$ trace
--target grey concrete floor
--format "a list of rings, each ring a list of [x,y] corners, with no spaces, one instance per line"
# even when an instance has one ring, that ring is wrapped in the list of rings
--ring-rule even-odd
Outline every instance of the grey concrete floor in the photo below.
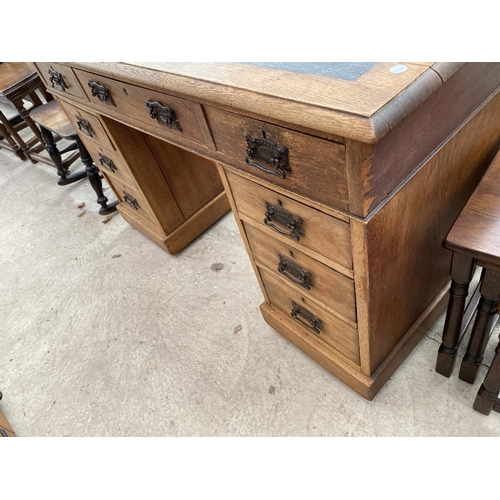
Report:
[[[457,378],[457,368],[450,380],[435,373],[434,366],[444,318],[440,318],[373,401],[367,402],[274,331],[263,321],[258,308],[263,299],[232,214],[228,214],[180,253],[171,257],[117,215],[104,225],[88,181],[59,188],[55,169],[46,165],[24,162],[0,149],[0,386],[4,396],[0,407],[19,436],[500,436],[500,414],[480,415],[471,407],[492,356],[499,330],[494,333],[476,384],[471,386]],[[85,203],[86,215],[78,217],[80,203]],[[217,272],[210,268],[215,262],[224,264]],[[104,192],[114,201],[110,188]]]

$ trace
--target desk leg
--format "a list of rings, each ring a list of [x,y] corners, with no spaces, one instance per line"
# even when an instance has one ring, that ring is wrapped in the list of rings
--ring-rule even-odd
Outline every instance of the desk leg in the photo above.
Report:
[[[483,359],[485,349],[489,340],[492,331],[498,319],[497,311],[500,300],[500,272],[494,271],[486,268],[481,286],[481,296],[474,325],[469,342],[467,350],[462,362],[459,374],[460,379],[470,383],[474,383],[478,368]]]
[[[107,215],[116,211],[116,206],[120,202],[116,201],[108,205],[108,198],[103,194],[102,183],[99,171],[94,163],[92,158],[84,145],[78,137],[76,139],[80,153],[81,162],[85,165],[85,171],[87,172],[87,176],[92,187],[97,195],[97,203],[101,205],[99,212],[100,215]]]
[[[451,273],[452,282],[450,290],[450,295],[441,344],[439,348],[435,371],[449,378],[454,367],[457,352],[462,333],[462,326],[465,307],[465,302],[468,294],[469,286],[473,276],[475,268],[475,259],[458,253],[454,253],[452,258]]]

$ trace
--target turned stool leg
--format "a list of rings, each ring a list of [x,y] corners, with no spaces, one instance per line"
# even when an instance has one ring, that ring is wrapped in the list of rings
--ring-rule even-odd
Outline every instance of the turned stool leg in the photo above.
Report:
[[[103,194],[102,183],[99,171],[95,165],[90,155],[81,140],[77,137],[76,139],[80,153],[80,157],[85,167],[89,181],[97,196],[97,203],[101,205],[98,213],[102,215],[107,215],[116,211],[116,207],[119,201],[116,201],[108,205],[108,198]]]
[[[459,375],[460,379],[470,383],[474,383],[478,368],[483,359],[485,349],[497,320],[497,311],[500,300],[500,272],[494,271],[490,269],[486,269],[481,287],[481,298],[478,306],[476,318],[469,342],[467,350],[462,362]]]
[[[452,282],[450,290],[450,295],[443,333],[441,345],[439,349],[436,365],[436,372],[448,377],[450,377],[454,367],[457,351],[462,331],[462,324],[465,306],[465,302],[468,294],[469,285],[472,279],[475,268],[475,259],[458,253],[454,253],[452,258],[451,273]]]
[[[476,411],[488,416],[492,410],[500,412],[500,401],[498,398],[500,391],[500,342],[496,348],[494,357],[483,383],[480,388],[474,402],[473,407]]]

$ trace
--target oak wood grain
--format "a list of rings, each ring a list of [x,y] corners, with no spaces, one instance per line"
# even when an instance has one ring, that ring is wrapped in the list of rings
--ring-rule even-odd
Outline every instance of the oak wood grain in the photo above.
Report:
[[[271,272],[264,268],[259,268],[260,273],[268,296],[271,304],[277,307],[286,314],[290,314],[293,307],[292,301],[305,308],[322,321],[322,327],[319,334],[312,334],[317,336],[321,341],[332,347],[340,353],[356,364],[359,364],[359,357],[358,334],[356,329],[341,320],[336,316],[330,313],[313,301],[300,291],[290,286],[285,282],[275,277]],[[299,328],[308,331],[312,331],[297,321]]]
[[[362,196],[364,200],[363,212],[357,214],[364,216],[370,213],[398,187],[422,162],[466,120],[488,97],[500,87],[500,64],[492,63],[468,63],[463,66],[408,116],[395,127],[388,136],[379,141],[364,157],[362,170],[368,173],[364,179],[364,192]]]
[[[59,100],[59,101],[74,129],[81,135],[85,135],[90,140],[106,148],[115,150],[115,147],[104,128],[99,118],[96,114],[90,112],[79,108],[63,100]],[[89,123],[91,127],[91,137],[85,133],[80,132],[78,125],[78,118],[81,117]]]
[[[44,82],[48,90],[56,95],[67,94],[86,100],[87,98],[72,68],[63,64],[55,62],[35,62],[38,73]],[[49,70],[54,70],[62,77],[63,81],[67,88],[62,90],[54,85],[50,80],[51,75],[49,74]]]
[[[352,255],[349,224],[325,214],[261,186],[228,172],[227,175],[235,201],[239,213],[247,216],[260,223],[263,231],[272,236],[279,234],[263,222],[266,211],[266,202],[277,207],[281,202],[282,207],[293,215],[303,220],[299,242],[289,238],[290,244],[298,248],[306,247],[318,253],[323,255],[349,269],[352,269]]]
[[[331,269],[300,251],[275,238],[271,237],[265,233],[249,225],[242,224],[249,241],[253,257],[260,267],[264,267],[273,273],[276,277],[285,281],[305,296],[317,301],[322,305],[351,325],[356,327],[356,319],[354,285],[353,280]],[[311,280],[310,290],[306,290],[303,286],[292,282],[284,275],[278,272],[281,257],[289,259],[303,269],[311,274]]]
[[[213,162],[151,136],[145,135],[146,140],[171,190],[184,218],[187,219],[224,190],[215,165]]]
[[[292,192],[296,192],[338,208],[346,210],[348,206],[347,182],[344,145],[327,141],[245,117],[206,106],[205,114],[214,139],[217,150],[228,157],[225,163],[229,163],[244,171],[261,179],[267,180]],[[288,148],[288,158],[291,171],[286,173],[286,178],[282,179],[274,175],[262,171],[256,167],[246,163],[248,144],[245,135],[256,138],[266,137],[278,146]],[[264,168],[270,167],[263,163]]]
[[[201,127],[196,109],[199,104],[141,87],[128,84],[95,74],[82,71],[74,70],[90,102],[98,109],[104,109],[115,106],[118,112],[124,115],[133,117],[138,120],[153,125],[161,135],[167,138],[171,136],[182,136],[188,139],[205,145],[205,137]],[[164,125],[151,118],[149,109],[146,103],[147,101],[158,102],[163,106],[168,106],[174,110],[181,130]],[[97,82],[107,88],[114,105],[101,102],[98,97],[93,97],[88,82]]]
[[[441,243],[482,176],[498,147],[500,124],[498,117],[500,106],[500,94],[497,94],[462,126],[458,132],[436,152],[414,176],[379,210],[365,223],[366,255],[358,255],[358,260],[367,259],[363,265],[368,271],[368,285],[364,290],[365,297],[357,295],[357,301],[366,300],[362,308],[366,308],[369,320],[367,336],[369,344],[370,376],[375,371],[449,279],[451,253],[443,248]]]

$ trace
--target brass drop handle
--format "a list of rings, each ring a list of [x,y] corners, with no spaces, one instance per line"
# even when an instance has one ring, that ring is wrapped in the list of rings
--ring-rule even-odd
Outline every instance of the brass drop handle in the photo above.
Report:
[[[299,305],[292,301],[292,309],[290,314],[292,318],[296,320],[304,326],[310,329],[319,336],[320,330],[323,329],[323,325],[322,320],[303,307]],[[300,315],[305,318],[306,321],[304,321],[298,316]]]
[[[100,102],[107,103],[105,104],[116,106],[116,105],[110,95],[108,88],[101,84],[96,81],[88,81],[88,85],[91,89],[92,96],[98,98]]]
[[[65,92],[68,88],[62,76],[59,72],[55,71],[51,66],[48,71],[49,75],[49,79],[52,87],[63,92]]]
[[[289,237],[296,241],[300,241],[300,236],[303,220],[299,217],[293,215],[281,206],[274,206],[265,201],[266,209],[264,223],[279,233]],[[275,222],[284,228],[289,231],[284,231],[271,222]]]
[[[255,137],[245,134],[245,138],[247,142],[247,146],[246,151],[248,155],[245,159],[246,163],[257,168],[266,173],[274,175],[282,179],[286,179],[286,172],[292,172],[288,162],[288,148],[285,146],[279,146],[275,143],[266,137],[265,131],[262,131],[263,137]],[[266,164],[272,168],[267,168],[256,162],[256,160]]]
[[[286,258],[279,254],[278,256],[280,261],[278,265],[277,270],[291,281],[296,284],[303,287],[307,290],[310,290],[312,286],[312,276],[310,272],[304,269],[298,264],[290,259]]]
[[[99,153],[99,162],[103,168],[104,167],[107,170],[112,173],[116,173],[117,169],[114,163],[110,158],[105,155],[101,153]]]
[[[81,116],[77,116],[77,125],[80,131],[91,138],[94,137],[94,132],[89,122]]]
[[[160,102],[147,100],[146,104],[150,112],[150,117],[156,120],[159,124],[164,125],[170,128],[176,129],[182,132],[182,129],[179,124],[175,110],[172,108],[167,106],[163,106]]]

